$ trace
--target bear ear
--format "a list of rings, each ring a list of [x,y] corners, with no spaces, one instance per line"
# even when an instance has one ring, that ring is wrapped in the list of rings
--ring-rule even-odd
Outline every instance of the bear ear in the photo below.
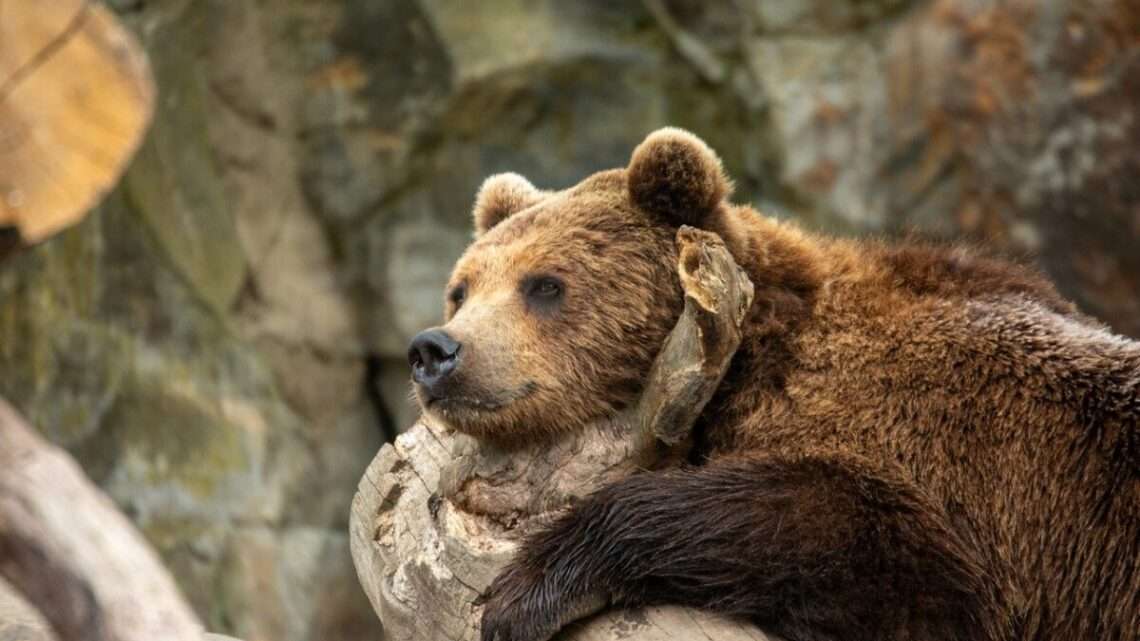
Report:
[[[508,217],[534,204],[543,198],[543,193],[534,187],[527,179],[515,173],[502,173],[488,177],[483,183],[476,196],[473,214],[476,237],[481,235]]]
[[[627,175],[629,193],[633,203],[644,211],[657,215],[673,224],[703,227],[708,217],[731,192],[732,186],[725,174],[720,160],[712,149],[698,137],[681,129],[669,127],[652,132],[633,152]]]

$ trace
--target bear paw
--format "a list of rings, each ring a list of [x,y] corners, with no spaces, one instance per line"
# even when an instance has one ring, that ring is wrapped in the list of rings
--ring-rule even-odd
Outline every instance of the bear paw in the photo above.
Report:
[[[481,641],[547,641],[567,624],[600,611],[607,605],[608,599],[595,595],[576,598],[561,586],[554,585],[541,574],[517,564],[513,564],[497,577],[475,604],[484,606],[481,623]]]

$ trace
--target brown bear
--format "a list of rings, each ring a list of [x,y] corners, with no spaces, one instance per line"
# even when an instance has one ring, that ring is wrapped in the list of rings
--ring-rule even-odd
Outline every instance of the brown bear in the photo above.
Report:
[[[475,204],[476,239],[459,261],[446,294],[446,324],[416,336],[409,353],[417,395],[424,410],[457,430],[505,444],[536,440],[611,415],[635,399],[657,351],[683,309],[674,236],[681,224],[717,232],[756,287],[739,352],[694,427],[695,447],[686,467],[642,472],[591,494],[522,544],[516,558],[483,595],[482,637],[488,641],[543,641],[594,603],[686,605],[745,618],[792,641],[1140,639],[1140,343],[1120,337],[1079,313],[1034,271],[963,248],[824,238],[727,201],[731,187],[714,152],[681,129],[664,129],[650,135],[634,152],[628,168],[601,172],[564,191],[540,191],[515,174],[488,178]]]

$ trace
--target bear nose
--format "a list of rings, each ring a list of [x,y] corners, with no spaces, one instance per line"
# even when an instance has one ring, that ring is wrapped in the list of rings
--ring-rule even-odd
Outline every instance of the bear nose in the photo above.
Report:
[[[409,364],[411,365],[414,381],[429,388],[435,386],[447,377],[455,368],[461,344],[440,329],[430,329],[419,333],[412,339],[408,353]]]

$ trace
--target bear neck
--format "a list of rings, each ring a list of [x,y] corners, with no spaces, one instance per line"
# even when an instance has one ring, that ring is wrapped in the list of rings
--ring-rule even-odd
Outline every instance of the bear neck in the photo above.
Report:
[[[731,434],[758,409],[758,401],[766,392],[779,393],[783,388],[787,374],[795,364],[791,346],[797,333],[810,320],[825,278],[826,252],[821,242],[790,223],[784,223],[765,216],[747,206],[724,207],[709,228],[724,239],[735,260],[748,275],[754,286],[754,300],[743,325],[741,343],[720,385],[696,424],[697,446],[694,453],[699,457],[703,449],[702,442],[712,428],[726,436]]]

